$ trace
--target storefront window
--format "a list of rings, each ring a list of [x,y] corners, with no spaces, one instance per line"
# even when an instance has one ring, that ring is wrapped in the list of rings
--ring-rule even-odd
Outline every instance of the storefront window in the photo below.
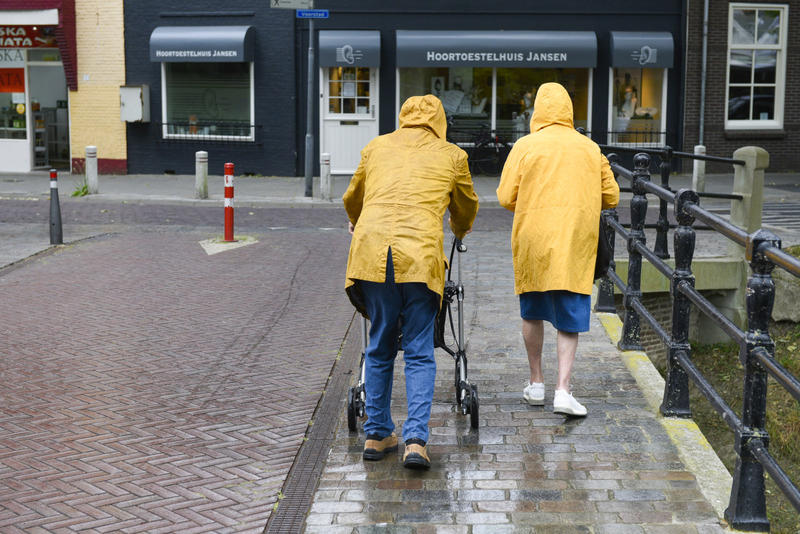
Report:
[[[483,129],[488,129],[493,125],[503,141],[510,143],[529,133],[529,126],[536,92],[541,84],[548,82],[559,82],[566,88],[573,101],[575,127],[588,128],[589,69],[538,69],[496,68],[496,94],[492,88],[493,69],[488,67],[477,68],[463,67],[437,68],[400,68],[400,104],[412,95],[434,94],[440,98],[451,125],[448,129],[449,140],[459,143],[467,143]],[[493,103],[495,108],[494,125],[492,115]]]
[[[663,121],[664,113],[664,91],[665,69],[649,68],[613,68],[612,76],[613,84],[612,88],[611,129],[609,133],[609,144],[632,143],[639,145],[660,145],[664,143]]]
[[[59,49],[55,48],[50,49],[46,48],[34,48],[28,50],[28,62],[61,62],[61,55]]]
[[[370,67],[330,67],[329,71],[328,112],[334,114],[366,114],[370,112]]]
[[[26,116],[25,53],[24,49],[4,49],[0,55],[0,139],[27,139]]]
[[[514,140],[530,133],[530,120],[533,113],[535,96],[540,85],[549,82],[556,82],[565,87],[572,99],[574,126],[586,129],[588,123],[589,69],[522,69],[500,68],[497,72],[497,130]]]
[[[491,120],[492,84],[492,68],[453,67],[444,67],[440,68],[400,68],[400,106],[409,96],[432,94],[440,98],[451,125],[448,129],[448,135],[454,142],[469,142],[467,138],[484,127],[488,130]]]
[[[163,64],[165,100],[166,107],[165,111],[164,137],[170,137],[216,139],[254,140],[252,104],[252,63],[237,62],[219,63],[190,63],[170,62]]]
[[[25,108],[25,93],[6,93],[4,92],[0,94],[0,139],[27,139],[27,134]],[[0,72],[0,76],[4,75]]]

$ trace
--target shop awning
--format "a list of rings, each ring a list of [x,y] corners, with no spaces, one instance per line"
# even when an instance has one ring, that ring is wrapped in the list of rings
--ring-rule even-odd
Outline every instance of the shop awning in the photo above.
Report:
[[[340,31],[319,31],[319,63],[321,67],[340,66],[353,66],[376,67],[380,66],[380,31],[355,31],[344,30]]]
[[[161,26],[152,31],[150,38],[150,61],[155,62],[248,62],[253,60],[254,52],[254,36],[255,32],[252,26]]]
[[[624,67],[671,68],[674,64],[674,45],[672,33],[664,32],[633,32],[611,31],[611,41],[612,59],[611,67]]]
[[[594,32],[586,31],[433,31],[399,30],[395,33],[397,37],[397,67],[425,67],[450,66],[539,68],[594,67],[597,61],[597,40]]]

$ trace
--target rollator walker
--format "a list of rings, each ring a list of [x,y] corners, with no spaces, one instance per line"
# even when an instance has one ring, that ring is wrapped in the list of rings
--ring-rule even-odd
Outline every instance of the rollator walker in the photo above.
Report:
[[[467,375],[467,359],[465,349],[463,301],[464,297],[464,288],[461,281],[461,254],[466,252],[467,248],[460,239],[454,238],[452,244],[441,306],[435,321],[434,334],[434,347],[442,349],[453,357],[455,365],[455,377],[454,382],[456,404],[462,415],[470,415],[471,428],[479,428],[479,403],[477,386],[469,382]],[[368,335],[367,320],[361,315],[362,345],[359,380],[356,385],[349,388],[347,399],[347,413],[348,427],[351,432],[357,431],[358,418],[365,418],[365,356],[368,344]],[[448,323],[455,347],[448,345],[445,338],[446,327]],[[457,263],[457,281],[451,279],[454,255]],[[458,326],[457,332],[453,316],[453,304],[455,300]]]

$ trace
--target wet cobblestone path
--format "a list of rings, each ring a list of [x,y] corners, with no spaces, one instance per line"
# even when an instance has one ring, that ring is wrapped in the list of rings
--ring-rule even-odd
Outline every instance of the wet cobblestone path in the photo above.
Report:
[[[686,470],[663,427],[652,412],[596,317],[592,316],[591,333],[581,335],[573,377],[573,393],[590,410],[586,419],[570,419],[551,413],[555,377],[555,331],[546,326],[544,360],[547,393],[545,407],[530,407],[520,396],[528,376],[528,365],[521,336],[518,301],[514,294],[509,232],[475,232],[465,240],[470,249],[463,257],[463,281],[465,288],[467,350],[470,380],[478,385],[481,405],[479,429],[471,430],[468,417],[456,412],[453,387],[454,365],[449,355],[437,350],[437,379],[429,445],[433,466],[427,473],[402,468],[402,451],[379,462],[362,462],[363,432],[348,433],[343,404],[339,429],[306,522],[305,532],[330,534],[388,532],[408,534],[447,533],[469,534],[518,532],[567,533],[723,533],[713,508],[703,497],[693,475]],[[397,358],[393,391],[393,412],[399,435],[406,408],[401,356]]]

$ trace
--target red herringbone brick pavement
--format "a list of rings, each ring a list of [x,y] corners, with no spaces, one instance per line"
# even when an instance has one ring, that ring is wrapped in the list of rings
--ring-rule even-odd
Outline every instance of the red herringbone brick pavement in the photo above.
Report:
[[[342,289],[348,237],[345,231],[284,231],[259,235],[259,243],[208,257],[198,244],[203,234],[152,232],[109,236],[72,246],[0,276],[0,533],[24,532],[261,532],[301,443],[353,313]]]

